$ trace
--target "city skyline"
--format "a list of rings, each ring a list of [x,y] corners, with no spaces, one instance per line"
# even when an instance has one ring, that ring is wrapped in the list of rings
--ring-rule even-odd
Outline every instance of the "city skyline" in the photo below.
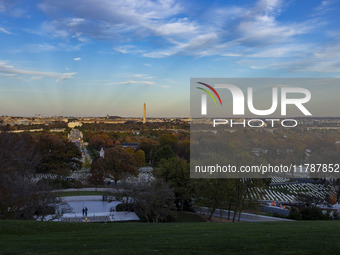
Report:
[[[190,115],[190,78],[198,77],[207,78],[254,78],[258,77],[291,78],[303,77],[316,78],[340,78],[340,34],[338,13],[340,5],[337,1],[284,1],[274,0],[213,2],[168,0],[164,1],[103,1],[58,0],[10,1],[0,0],[0,43],[1,47],[0,62],[0,115],[19,116],[32,116],[39,114],[50,116],[104,116],[143,117],[142,107],[145,102],[148,106],[148,117],[186,117]],[[338,89],[319,89],[326,97],[333,101],[340,97]],[[336,108],[328,116],[339,116]]]

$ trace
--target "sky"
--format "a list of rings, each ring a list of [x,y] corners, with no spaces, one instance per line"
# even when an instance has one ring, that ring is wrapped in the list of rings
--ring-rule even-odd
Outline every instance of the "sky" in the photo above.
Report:
[[[230,78],[283,77],[340,78],[340,2],[336,0],[276,0],[242,1],[128,0],[0,0],[0,115],[21,116],[33,116],[38,113],[44,116],[102,116],[111,115],[141,117],[143,113],[143,104],[147,103],[147,117],[184,117],[190,115],[190,78]]]

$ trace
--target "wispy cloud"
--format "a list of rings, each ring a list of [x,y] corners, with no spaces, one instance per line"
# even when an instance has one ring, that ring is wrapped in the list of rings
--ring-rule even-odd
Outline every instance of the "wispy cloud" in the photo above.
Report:
[[[27,10],[18,6],[22,1],[20,0],[0,0],[0,12],[10,16],[18,18],[22,18],[23,17],[27,18],[30,16],[27,14]]]
[[[5,77],[13,78],[11,77],[16,78],[22,76],[30,76],[34,79],[38,77],[49,78],[54,78],[58,80],[56,81],[62,81],[66,79],[70,79],[73,78],[76,73],[67,73],[47,72],[31,70],[27,70],[15,68],[14,66],[8,65],[6,61],[0,61],[0,72],[3,76],[8,75]]]
[[[106,87],[115,86],[125,86],[146,87],[151,87],[167,89],[172,87],[171,85],[177,84],[177,82],[173,80],[169,79],[157,79],[157,77],[154,77],[147,74],[122,74],[122,75],[117,76],[115,81],[111,80],[97,80],[89,81],[87,84],[91,86],[102,86]]]
[[[6,77],[15,78],[19,78],[19,76],[15,74],[11,73],[4,73],[0,72],[0,77]]]
[[[56,45],[57,49],[64,49],[77,50],[92,40],[103,40],[111,42],[113,51],[118,53],[125,54],[139,55],[148,58],[164,58],[181,55],[198,57],[215,56],[238,58],[245,64],[249,58],[295,58],[296,61],[300,61],[306,51],[306,41],[302,36],[312,36],[329,22],[326,13],[335,9],[334,5],[335,1],[329,0],[320,1],[319,5],[309,9],[312,13],[306,14],[306,18],[298,19],[283,14],[290,8],[294,8],[294,1],[272,0],[264,0],[252,1],[238,6],[225,3],[217,5],[207,5],[205,10],[190,10],[186,1],[172,0],[128,0],[103,0],[99,1],[87,0],[76,0],[72,1],[64,0],[44,0],[37,6],[51,19],[44,21],[41,25],[39,33],[54,39],[62,39],[66,46]],[[265,66],[271,66],[267,62]],[[318,44],[312,46],[317,48]],[[260,66],[258,62],[256,66]]]
[[[330,73],[336,73],[340,72],[340,56],[336,53],[340,51],[340,37],[335,36],[331,42],[320,46],[312,43],[307,43],[303,45],[289,45],[291,46],[280,50],[276,49],[273,51],[261,52],[248,56],[249,58],[243,64],[241,60],[240,64],[249,66],[254,69],[261,69],[286,70],[292,72],[307,72]],[[264,61],[265,56],[271,57],[276,60],[270,62]],[[256,62],[250,59],[256,56],[262,57],[262,60],[257,58]],[[276,59],[284,56],[285,57],[281,62]],[[299,55],[302,57],[297,58]]]
[[[31,52],[40,52],[51,51],[55,51],[58,49],[55,46],[47,43],[41,43],[39,44],[29,44],[24,46],[24,49]]]
[[[13,34],[10,32],[6,29],[2,27],[0,27],[0,32],[7,34]]]
[[[114,50],[120,53],[127,54],[138,54],[143,53],[146,51],[137,48],[135,45],[127,44],[125,45],[121,45],[114,47],[113,46],[113,51]]]
[[[152,79],[155,77],[151,76],[150,76],[146,74],[132,74],[131,76],[136,78],[145,79]]]
[[[81,58],[80,57],[76,57],[72,59],[75,61],[81,61]]]
[[[261,0],[248,7],[228,6],[215,8],[211,7],[201,19],[191,15],[181,2],[173,0],[159,1],[144,0],[138,1],[126,1],[120,0],[114,1],[104,0],[97,2],[89,0],[85,2],[78,0],[73,1],[61,0],[57,1],[51,0],[46,0],[39,5],[44,12],[52,17],[57,14],[59,18],[44,22],[42,28],[53,37],[68,38],[88,37],[98,39],[111,40],[115,45],[113,49],[118,52],[126,54],[140,54],[146,57],[155,58],[161,58],[176,55],[187,55],[202,56],[235,54],[242,55],[239,46],[245,47],[248,51],[251,47],[264,47],[288,41],[298,35],[307,33],[318,25],[313,19],[301,22],[283,22],[278,19],[284,7],[284,2],[280,0]],[[147,48],[137,43],[131,43],[135,38],[138,42],[143,37],[152,44],[155,38],[163,39],[163,43],[155,48]],[[66,10],[68,14],[61,18]]]
[[[139,81],[133,80],[129,80],[127,81],[119,82],[119,84],[126,85],[136,85],[151,86],[155,84],[155,82],[151,81]]]
[[[334,10],[333,6],[332,6],[335,2],[336,1],[328,0],[323,0],[325,1],[321,1],[320,5],[315,8],[312,16],[318,16],[323,15],[330,11]]]

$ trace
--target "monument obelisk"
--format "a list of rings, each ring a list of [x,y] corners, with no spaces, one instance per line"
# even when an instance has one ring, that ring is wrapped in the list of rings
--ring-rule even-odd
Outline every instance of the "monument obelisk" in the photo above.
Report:
[[[143,122],[145,125],[146,121],[146,105],[144,102],[144,106],[143,117]]]

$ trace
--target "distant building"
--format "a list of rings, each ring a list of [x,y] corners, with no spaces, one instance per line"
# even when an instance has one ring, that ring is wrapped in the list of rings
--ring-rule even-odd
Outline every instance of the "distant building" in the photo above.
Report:
[[[143,122],[145,125],[146,121],[146,104],[144,103],[143,117]]]
[[[121,143],[121,146],[125,148],[130,148],[134,150],[137,150],[138,148],[138,143]]]
[[[83,139],[83,135],[81,131],[77,129],[72,129],[68,135],[68,139],[71,140],[81,140]]]
[[[73,128],[78,126],[81,127],[82,125],[82,123],[80,122],[69,122],[68,125],[69,128]]]
[[[53,129],[50,129],[50,132],[65,132],[66,129],[64,128],[57,128]]]

